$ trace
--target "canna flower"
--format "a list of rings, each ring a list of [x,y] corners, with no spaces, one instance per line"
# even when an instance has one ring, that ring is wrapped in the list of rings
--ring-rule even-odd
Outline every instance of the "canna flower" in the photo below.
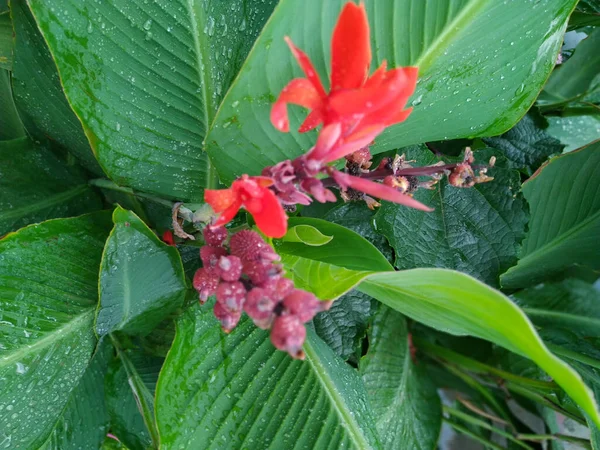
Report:
[[[388,126],[405,121],[413,108],[404,109],[407,101],[414,91],[418,74],[418,67],[404,67],[387,70],[386,61],[368,78],[371,61],[370,32],[364,4],[357,5],[349,1],[344,7],[333,32],[331,47],[331,69],[330,92],[326,92],[317,73],[307,55],[297,48],[287,36],[286,41],[307,78],[293,79],[282,91],[271,110],[271,121],[278,130],[285,132],[289,131],[287,107],[289,103],[299,105],[309,109],[310,113],[299,128],[299,132],[306,132],[323,123],[320,135],[322,142],[313,148],[307,157],[325,164],[341,158],[367,145]]]
[[[242,206],[253,216],[258,228],[268,237],[281,238],[287,232],[287,216],[275,193],[268,188],[274,183],[269,177],[251,177],[245,174],[239,179],[233,182],[231,188],[219,190],[205,190],[205,200],[220,217],[212,225],[213,229],[224,225],[232,220]]]

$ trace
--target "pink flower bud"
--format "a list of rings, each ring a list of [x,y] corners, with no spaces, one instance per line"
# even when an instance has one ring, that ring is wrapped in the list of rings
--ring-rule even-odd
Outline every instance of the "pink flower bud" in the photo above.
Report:
[[[224,306],[217,302],[214,306],[213,312],[215,316],[221,324],[223,331],[227,333],[231,332],[235,327],[238,323],[241,317],[241,311],[235,312],[228,311]]]
[[[193,283],[193,287],[198,291],[199,295],[199,300],[202,305],[211,295],[212,295],[216,292],[219,282],[219,278],[218,273],[214,269],[206,268],[201,268],[196,271],[194,276]]]
[[[225,309],[231,312],[238,312],[242,310],[246,295],[246,290],[243,284],[238,281],[233,282],[221,282],[216,289],[217,302],[221,304]]]
[[[289,279],[281,277],[273,280],[272,284],[268,286],[271,290],[272,288],[274,298],[281,300],[293,292],[294,288],[293,282]]]
[[[218,227],[212,228],[208,226],[204,228],[203,233],[204,239],[206,244],[215,247],[221,246],[226,239],[228,234],[227,230],[223,227]]]
[[[306,337],[306,330],[304,325],[297,316],[290,315],[280,316],[275,318],[273,326],[271,330],[271,341],[277,349],[288,352],[293,358],[300,359],[304,359],[305,356],[302,347]]]
[[[259,328],[268,329],[271,325],[274,315],[273,311],[278,302],[274,299],[273,294],[262,288],[253,288],[248,294],[244,306],[244,310]]]
[[[218,262],[217,266],[220,270],[220,274],[221,278],[225,281],[238,281],[242,274],[242,263],[239,257],[229,255],[231,256],[221,256]]]
[[[200,255],[204,268],[212,268],[216,267],[218,262],[219,258],[223,256],[227,256],[227,252],[224,248],[220,247],[216,247],[205,245],[200,250]]]
[[[298,317],[301,322],[305,323],[311,320],[319,312],[324,308],[328,309],[329,305],[325,304],[316,298],[313,294],[303,290],[295,289],[291,294],[287,295],[283,301],[283,305],[288,313],[297,317]]]
[[[231,254],[240,258],[243,262],[250,261],[254,261],[262,259],[267,260],[276,260],[280,258],[269,245],[262,239],[258,233],[248,230],[243,230],[231,236],[230,244]]]
[[[275,265],[269,262],[259,260],[257,261],[246,261],[243,265],[243,271],[249,278],[254,286],[260,286],[269,281],[270,278],[279,277],[282,269],[279,265]]]

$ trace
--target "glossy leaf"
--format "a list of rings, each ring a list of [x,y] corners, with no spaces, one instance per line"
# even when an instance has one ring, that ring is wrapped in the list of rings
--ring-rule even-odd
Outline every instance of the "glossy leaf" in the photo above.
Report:
[[[191,447],[196,449],[215,448],[379,448],[373,421],[365,396],[364,386],[355,371],[341,360],[311,331],[305,345],[306,361],[292,360],[285,352],[276,351],[269,340],[267,332],[256,328],[250,320],[244,319],[228,336],[221,331],[209,305],[191,307],[178,323],[176,338],[159,378],[156,396],[157,419],[161,445],[165,449]]]
[[[46,450],[74,450],[99,448],[107,433],[109,419],[105,403],[104,379],[113,348],[108,341],[104,340],[97,348],[92,360],[86,370],[76,388],[72,391],[68,401],[50,436],[40,448]]]
[[[479,0],[445,1],[391,0],[366,2],[374,56],[372,70],[385,59],[390,67],[413,65],[420,66],[420,81],[412,101],[415,108],[408,120],[387,130],[377,141],[373,151],[378,152],[424,142],[471,136],[490,136],[504,132],[517,122],[533,103],[554,65],[569,15],[577,1],[549,0],[540,3],[502,2]],[[306,1],[285,0],[280,2],[263,30],[239,76],[225,98],[207,138],[208,151],[223,181],[228,182],[243,173],[259,174],[264,167],[304,153],[315,144],[315,134],[280,133],[269,122],[270,107],[282,88],[293,78],[302,75],[283,39],[287,35],[309,55],[322,79],[326,80],[329,67],[331,33],[344,0]],[[306,112],[296,108],[291,111],[292,128],[297,128]]]
[[[14,65],[12,74],[15,100],[22,119],[28,131],[36,140],[43,141],[49,139],[56,142],[74,155],[84,167],[99,175],[103,173],[95,158],[79,121],[73,112],[65,97],[55,64],[31,14],[25,0],[11,0],[11,12],[15,32]]]
[[[25,131],[22,123],[15,106],[13,96],[12,88],[10,80],[10,71],[0,69],[0,110],[2,113],[0,116],[0,140],[8,140],[20,138],[25,136]]]
[[[327,244],[334,237],[324,235],[317,229],[309,225],[297,225],[289,228],[287,233],[281,240],[285,242],[296,242],[311,246],[319,246]]]
[[[362,291],[409,317],[441,331],[461,335],[470,335],[487,340],[531,359],[547,372],[596,423],[600,425],[600,414],[596,403],[590,390],[583,382],[581,378],[571,367],[555,356],[548,350],[523,312],[503,294],[466,275],[457,272],[439,269],[415,269],[393,273],[383,273],[371,275],[357,288]]]
[[[387,237],[395,252],[395,266],[400,269],[410,269],[418,267],[438,267],[454,269],[467,273],[492,285],[497,285],[499,275],[516,262],[518,246],[524,235],[527,218],[525,201],[518,194],[520,179],[518,172],[504,168],[500,159],[496,167],[488,172],[495,180],[466,190],[449,186],[446,180],[441,181],[433,190],[420,189],[415,194],[416,199],[436,210],[432,212],[424,212],[391,203],[384,202],[375,217],[376,229]],[[418,147],[406,149],[407,160],[416,160],[418,164],[433,164],[438,161],[429,150]],[[486,162],[495,151],[487,149],[475,152],[476,161]]]
[[[13,38],[12,40],[13,30],[9,12],[4,12],[0,11],[0,69],[11,70],[13,61]]]
[[[600,177],[598,171],[600,164],[600,141],[581,149],[555,158],[538,170],[523,186],[523,194],[530,204],[531,216],[528,233],[525,239],[518,264],[507,271],[501,278],[502,286],[508,288],[526,287],[553,276],[576,263],[595,269],[600,269],[600,242],[597,238],[600,233],[600,197],[597,193]]]
[[[147,334],[171,312],[182,305],[187,287],[181,259],[176,249],[164,243],[132,212],[117,207],[113,214],[114,227],[107,241],[102,260],[99,286],[100,298],[96,322],[96,331],[102,335],[118,330],[133,334]]]
[[[382,307],[373,323],[369,333],[369,351],[360,361],[360,371],[366,387],[369,401],[372,406],[383,447],[389,449],[406,448],[428,450],[435,448],[440,433],[442,417],[441,403],[435,385],[430,379],[424,366],[415,364],[412,359],[408,336],[408,330],[405,318],[400,314],[386,307]]]
[[[99,198],[87,184],[80,170],[75,167],[69,167],[46,149],[36,145],[26,137],[9,141],[0,141],[0,235],[28,224],[52,218],[72,216],[100,209],[102,204]]]
[[[198,201],[202,199],[202,188],[214,175],[209,170],[203,148],[203,141],[223,95],[249,50],[255,37],[270,13],[275,2],[271,0],[265,2],[236,0],[232,2],[171,1],[110,3],[90,0],[56,0],[51,3],[31,0],[29,4],[55,58],[67,98],[81,121],[100,164],[115,183],[185,201]]]
[[[562,104],[573,101],[580,100],[588,93],[594,79],[600,71],[600,55],[598,51],[600,44],[600,30],[595,30],[577,46],[573,56],[553,72],[539,99],[539,104],[545,106]]]
[[[530,174],[534,171],[552,155],[561,153],[564,147],[559,140],[549,134],[545,129],[549,127],[545,119],[538,114],[531,113],[527,115],[514,127],[502,135],[483,139],[488,146],[501,151],[509,161],[509,168],[526,169]]]
[[[0,377],[2,381],[0,388],[0,429],[3,435],[3,443],[14,448],[38,448],[47,438],[68,401],[70,393],[78,384],[85,371],[93,352],[96,340],[93,331],[94,312],[98,294],[98,273],[103,245],[110,228],[109,216],[103,212],[70,219],[58,219],[27,227],[0,240],[0,338]]]
[[[600,118],[593,115],[578,115],[574,116],[548,116],[549,126],[547,132],[554,137],[559,140],[565,145],[564,152],[572,151],[587,145],[600,138]]]

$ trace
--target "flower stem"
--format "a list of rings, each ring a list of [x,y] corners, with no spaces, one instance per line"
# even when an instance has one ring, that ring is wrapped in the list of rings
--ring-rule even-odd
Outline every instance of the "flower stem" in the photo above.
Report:
[[[140,198],[146,199],[155,203],[160,204],[171,209],[173,208],[174,202],[169,201],[146,193],[135,191],[131,188],[119,186],[109,179],[100,178],[98,179],[93,179],[88,181],[89,185],[97,187],[101,189],[105,189],[124,193]]]

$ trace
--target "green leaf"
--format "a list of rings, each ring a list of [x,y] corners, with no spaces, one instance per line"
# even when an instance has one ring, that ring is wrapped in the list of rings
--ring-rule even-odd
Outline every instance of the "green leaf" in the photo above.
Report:
[[[432,190],[419,189],[415,194],[415,198],[425,204],[436,209],[432,212],[424,212],[384,201],[375,218],[376,229],[387,237],[395,252],[395,266],[400,269],[409,269],[419,267],[439,267],[455,269],[467,273],[492,285],[498,285],[498,276],[516,262],[518,246],[524,235],[527,218],[525,201],[517,194],[520,184],[520,178],[518,172],[501,167],[503,162],[499,161],[496,167],[488,172],[495,180],[467,189],[451,187],[444,179]],[[421,147],[413,147],[406,150],[407,160],[416,159],[418,164],[434,164],[437,160],[431,152]],[[488,149],[475,152],[477,160],[486,161],[494,152]]]
[[[106,243],[101,266],[99,291],[100,295],[96,323],[96,330],[100,336],[118,330],[133,334],[147,334],[171,312],[182,305],[187,287],[181,259],[176,249],[164,243],[132,212],[117,207],[113,214],[114,227]]]
[[[546,106],[555,105],[559,105],[581,99],[587,94],[592,84],[593,79],[600,73],[600,53],[598,49],[600,45],[600,30],[595,30],[585,39],[578,45],[572,57],[553,72],[548,81],[538,101],[540,105]]]
[[[2,113],[0,116],[0,140],[8,140],[20,138],[25,136],[25,131],[22,123],[15,106],[10,78],[10,72],[0,69],[0,110]]]
[[[576,263],[595,269],[600,269],[600,242],[597,238],[600,234],[600,196],[597,192],[600,185],[600,177],[598,171],[600,164],[600,142],[596,142],[582,149],[556,157],[536,172],[523,186],[523,194],[530,204],[531,216],[528,233],[523,244],[518,264],[502,275],[501,280],[502,286],[508,288],[526,287],[556,275]]]
[[[116,436],[132,450],[145,450],[157,441],[156,426],[154,420],[154,395],[157,381],[164,359],[151,356],[137,349],[123,349],[117,338],[111,336],[117,350],[117,354],[110,364],[109,371],[105,380],[107,394],[106,399],[111,421],[111,433]]]
[[[28,224],[48,219],[75,215],[100,209],[102,204],[99,198],[87,184],[80,170],[75,167],[69,167],[45,148],[36,145],[26,137],[9,141],[0,141],[0,235]]]
[[[15,101],[26,129],[36,140],[43,141],[50,139],[75,155],[83,166],[98,175],[103,173],[95,158],[79,121],[71,109],[65,97],[55,64],[31,14],[25,0],[11,0],[11,11],[15,35],[13,78],[13,86]]]
[[[535,114],[528,114],[514,127],[500,136],[482,139],[486,144],[492,148],[500,150],[509,161],[509,168],[525,169],[530,174],[534,171],[553,154],[561,153],[564,147],[559,140],[553,137],[544,129],[548,127],[548,124],[542,116]]]
[[[93,331],[94,312],[98,294],[98,272],[104,241],[110,229],[109,216],[102,212],[71,219],[57,219],[27,227],[0,240],[0,380],[0,428],[4,445],[14,448],[38,448],[47,438],[68,401],[71,391],[76,387],[84,373],[92,354],[96,341]]]
[[[283,242],[296,242],[311,246],[321,246],[330,242],[334,238],[331,236],[327,236],[323,234],[317,229],[309,225],[297,225],[289,228],[287,233],[282,239]]]
[[[385,306],[378,313],[369,332],[369,350],[360,363],[360,371],[366,387],[369,402],[372,406],[383,447],[390,449],[406,448],[415,449],[435,449],[440,432],[442,419],[441,403],[435,385],[429,378],[424,366],[413,364],[406,321],[403,316]]]
[[[600,26],[600,14],[596,13],[586,13],[579,11],[574,11],[570,17],[568,26],[567,30],[570,31],[575,30],[586,27],[595,27]]]
[[[201,307],[197,305],[188,310],[178,323],[176,338],[159,378],[156,396],[157,420],[160,436],[161,448],[167,449],[193,446],[198,449],[211,448],[358,448],[362,449],[379,448],[372,416],[368,408],[363,384],[356,372],[341,360],[311,331],[305,345],[306,361],[293,360],[283,352],[275,350],[269,340],[267,332],[256,328],[250,320],[244,318],[233,332],[227,335],[222,332],[208,305]]]
[[[461,273],[439,269],[415,269],[399,272],[382,273],[371,275],[361,284],[358,289],[413,319],[439,330],[458,335],[470,335],[491,341],[507,349],[532,359],[554,379],[584,411],[590,415],[596,423],[600,425],[600,415],[590,389],[586,387],[581,378],[571,367],[555,356],[548,350],[523,312],[513,303],[499,292]]]
[[[346,360],[360,349],[361,344],[371,320],[376,311],[379,304],[368,296],[356,290],[352,290],[337,299],[329,310],[317,314],[313,320],[316,333],[337,355]]]
[[[547,132],[552,136],[560,140],[563,145],[565,145],[564,152],[569,152],[587,145],[600,137],[600,118],[592,115],[577,115],[575,116],[551,116],[547,117],[549,124]]]
[[[0,9],[0,69],[12,70],[13,56],[13,30],[9,12],[2,12]]]
[[[418,143],[464,137],[497,135],[507,130],[523,116],[535,99],[553,67],[570,12],[576,4],[575,0],[549,0],[542,3],[502,2],[479,0],[447,1],[392,0],[365,2],[372,31],[373,70],[385,59],[390,67],[417,65],[420,69],[420,81],[412,102],[415,109],[406,122],[388,129],[377,141],[373,149],[375,153]],[[279,92],[291,79],[302,75],[283,39],[287,35],[308,54],[324,82],[329,69],[331,33],[345,0],[309,1],[282,0],[265,26],[239,76],[227,94],[206,140],[208,152],[223,181],[227,182],[244,173],[259,174],[264,167],[304,153],[314,145],[315,134],[281,133],[270,124],[269,117],[271,106]],[[291,112],[291,127],[295,130],[306,113],[295,107]]]
[[[52,4],[33,0],[29,4],[56,61],[67,98],[81,121],[95,153],[106,172],[117,184],[185,201],[198,201],[202,199],[202,189],[212,177],[203,148],[203,141],[223,95],[243,62],[257,34],[275,4],[275,0],[246,2],[242,0],[208,3],[197,0],[115,4],[90,0],[54,0]]]
[[[72,391],[68,401],[53,431],[45,443],[41,448],[45,450],[55,449],[60,450],[67,450],[90,449],[99,448],[107,433],[109,417],[106,409],[105,400],[104,380],[113,348],[107,340],[103,340],[98,346],[95,354],[87,369],[83,375],[77,387]]]

